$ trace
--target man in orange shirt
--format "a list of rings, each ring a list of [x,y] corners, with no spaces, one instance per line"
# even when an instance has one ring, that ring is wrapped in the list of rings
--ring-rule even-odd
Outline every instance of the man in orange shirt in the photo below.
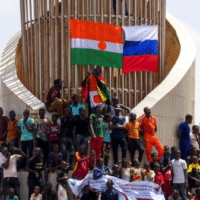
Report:
[[[151,156],[152,146],[156,146],[155,147],[158,152],[158,157],[160,161],[162,157],[164,152],[164,148],[162,144],[159,140],[157,136],[156,137],[157,126],[156,119],[151,115],[151,111],[150,108],[146,107],[144,109],[145,116],[142,120],[141,122],[141,126],[140,126],[143,131],[144,144],[145,144],[146,155],[149,162],[153,161],[152,160]]]
[[[7,144],[9,142],[14,142],[14,146],[17,147],[18,147],[18,130],[17,128],[18,120],[15,119],[16,116],[15,111],[10,111],[9,115],[10,121],[9,123],[8,121],[8,131],[6,140]]]
[[[132,161],[134,159],[135,151],[138,150],[139,152],[139,159],[138,157],[139,162],[141,162],[143,157],[144,149],[141,142],[139,134],[140,130],[140,126],[139,122],[136,121],[136,114],[134,113],[130,113],[129,116],[129,122],[126,123],[126,129],[128,132],[128,136],[130,144],[130,148],[131,158]]]

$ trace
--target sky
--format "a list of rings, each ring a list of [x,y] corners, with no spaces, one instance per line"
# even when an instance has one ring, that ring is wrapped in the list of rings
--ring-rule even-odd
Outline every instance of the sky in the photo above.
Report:
[[[199,10],[200,4],[200,0],[193,0],[189,2],[186,0],[167,0],[167,11],[170,13],[181,22],[190,34],[195,42],[197,52],[196,65],[196,111],[195,120],[198,125],[200,122],[200,85],[198,75],[200,75],[200,66],[199,68],[200,62],[200,25],[199,27],[200,14]],[[0,0],[0,56],[1,57],[4,48],[9,40],[15,33],[21,29],[20,15],[19,0]]]

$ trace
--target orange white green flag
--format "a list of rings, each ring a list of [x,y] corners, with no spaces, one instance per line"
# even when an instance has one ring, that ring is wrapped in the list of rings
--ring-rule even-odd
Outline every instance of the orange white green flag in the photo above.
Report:
[[[122,68],[123,58],[123,46],[122,33],[123,29],[119,26],[101,23],[80,20],[70,19],[71,44],[71,64],[73,65],[77,64],[78,65],[95,65],[109,67]]]

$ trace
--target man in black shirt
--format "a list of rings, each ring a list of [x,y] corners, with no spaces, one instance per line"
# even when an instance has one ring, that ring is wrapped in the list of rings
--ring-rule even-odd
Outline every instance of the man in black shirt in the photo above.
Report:
[[[46,188],[44,192],[42,193],[43,199],[44,200],[57,200],[58,199],[57,194],[57,192],[53,190],[52,189],[52,183],[51,182],[47,182]]]
[[[107,183],[107,190],[102,194],[101,199],[102,200],[119,200],[119,198],[118,193],[113,190],[113,181],[112,180],[108,180]]]
[[[72,115],[71,109],[70,108],[66,108],[65,112],[66,114],[61,120],[60,134],[61,140],[61,152],[63,155],[63,160],[64,160],[70,164],[70,168],[72,165],[72,163],[74,158],[75,150],[74,146],[75,142],[75,119]],[[69,155],[69,160],[68,158]]]
[[[28,182],[29,192],[29,199],[31,195],[34,191],[34,187],[36,186],[39,186],[42,191],[43,187],[42,172],[43,168],[44,170],[44,165],[43,158],[41,154],[41,148],[37,147],[34,150],[34,156],[29,160],[28,165],[27,171],[29,172],[28,179],[27,184]]]
[[[79,149],[81,145],[86,145],[87,149],[88,147],[88,139],[89,141],[88,137],[90,136],[89,131],[90,133],[89,128],[89,120],[86,116],[86,109],[84,108],[80,108],[80,116],[79,114],[76,118],[75,126],[76,134],[76,144],[78,149]]]
[[[90,189],[89,185],[85,185],[87,186],[84,186],[83,191],[83,195],[80,200],[97,200],[98,198],[98,193],[94,192]]]

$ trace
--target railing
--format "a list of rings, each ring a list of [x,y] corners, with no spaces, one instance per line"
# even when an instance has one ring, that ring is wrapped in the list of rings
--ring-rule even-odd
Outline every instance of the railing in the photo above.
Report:
[[[65,89],[63,94],[67,99],[74,93],[80,93],[81,81],[85,78],[87,71],[96,66],[72,66],[70,62],[70,35],[69,18],[79,19],[119,25],[158,25],[159,35],[159,73],[156,74],[148,72],[136,72],[129,74],[122,74],[122,70],[102,67],[102,72],[105,77],[112,96],[117,95],[123,104],[133,108],[164,79],[165,61],[165,30],[166,4],[166,0],[116,0],[116,14],[113,8],[113,3],[115,0],[30,0],[20,0],[22,33],[22,41],[18,45],[18,50],[22,47],[22,53],[23,61],[19,62],[19,58],[17,56],[17,68],[23,67],[23,73],[18,74],[19,78],[23,81],[24,85],[36,96],[44,102],[47,91],[52,85],[54,79],[59,78],[64,80]]]

